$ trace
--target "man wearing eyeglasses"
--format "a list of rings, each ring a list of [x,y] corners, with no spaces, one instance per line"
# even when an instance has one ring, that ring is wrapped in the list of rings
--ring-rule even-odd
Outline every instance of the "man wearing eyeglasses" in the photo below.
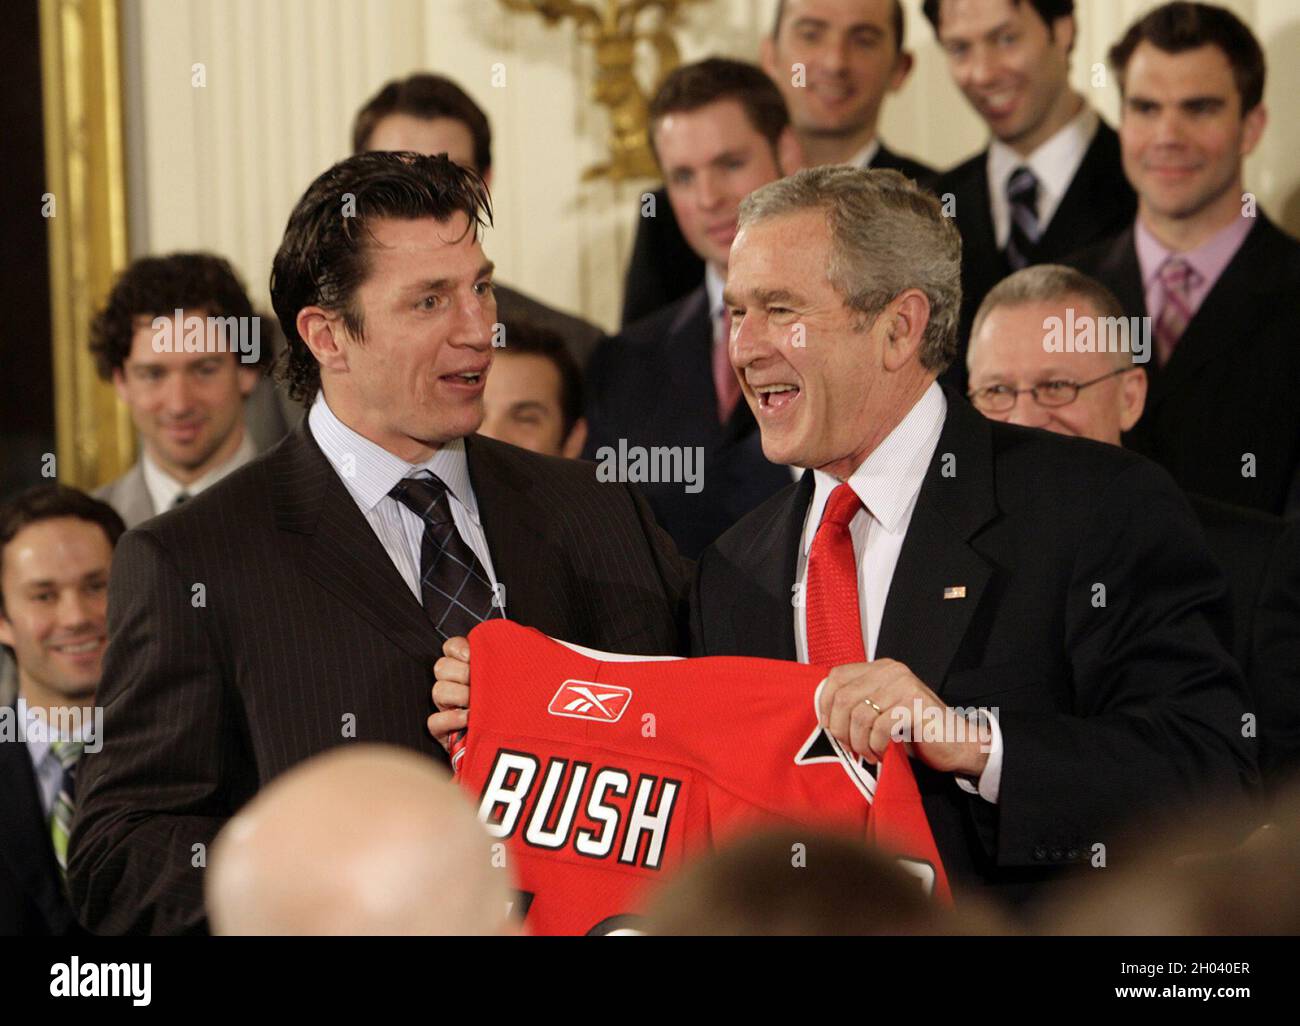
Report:
[[[1039,265],[1011,274],[988,294],[975,316],[967,358],[973,404],[988,418],[1116,445],[1142,415],[1147,393],[1145,363],[1152,353],[1144,338],[1113,327],[1129,324],[1116,297],[1101,283],[1078,271],[1059,265]],[[1212,551],[1227,573],[1231,604],[1219,629],[1225,645],[1232,650],[1247,680],[1257,728],[1251,743],[1258,743],[1261,774],[1265,785],[1275,784],[1300,767],[1300,524],[1289,525],[1280,518],[1192,494],[1188,495]],[[1063,338],[1063,326],[1075,329]],[[1091,336],[1088,347],[1077,344]]]

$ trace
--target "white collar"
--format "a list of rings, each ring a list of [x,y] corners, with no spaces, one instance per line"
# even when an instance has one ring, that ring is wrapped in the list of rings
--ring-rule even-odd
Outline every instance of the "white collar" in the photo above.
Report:
[[[846,161],[844,165],[864,170],[868,169],[878,154],[881,147],[878,138],[874,137],[861,149]]]
[[[705,285],[708,301],[708,307],[711,319],[715,321],[722,316],[724,304],[723,299],[723,293],[725,286],[725,279],[714,267],[712,263],[706,261],[705,268]]]
[[[1004,197],[1011,173],[1023,165],[1031,169],[1047,194],[1058,201],[1064,194],[1083,160],[1100,124],[1100,118],[1085,101],[1077,115],[1026,157],[996,138],[990,142],[988,158],[989,189]],[[1040,223],[1046,225],[1051,217],[1040,217]]]
[[[323,390],[319,390],[309,413],[308,424],[312,435],[344,484],[362,510],[369,513],[384,499],[398,482],[426,470],[438,477],[478,524],[478,510],[470,482],[464,439],[456,439],[441,446],[429,459],[416,464],[409,463],[347,426],[333,413],[325,399]]]
[[[946,418],[947,402],[941,387],[934,381],[903,419],[850,476],[848,482],[872,517],[891,534],[903,528],[921,488]],[[841,482],[825,471],[815,470],[813,495],[803,537],[803,552],[808,553],[830,494]]]
[[[178,495],[183,492],[192,497],[203,491],[256,457],[256,449],[245,425],[244,434],[239,446],[229,459],[189,484],[178,482],[163,470],[146,450],[141,459],[143,476],[155,513],[161,513],[171,509]]]

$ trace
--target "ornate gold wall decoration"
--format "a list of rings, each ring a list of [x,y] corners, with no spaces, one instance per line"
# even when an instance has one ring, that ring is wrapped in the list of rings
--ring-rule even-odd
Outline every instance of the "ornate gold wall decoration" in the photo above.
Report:
[[[679,64],[679,53],[671,31],[683,6],[699,0],[606,0],[587,3],[576,0],[500,0],[510,10],[540,14],[551,26],[566,18],[574,21],[581,39],[594,45],[597,68],[591,96],[610,111],[609,160],[586,170],[584,180],[603,178],[616,183],[629,179],[660,176],[646,138],[648,100],[653,91],[644,91],[635,73],[636,45],[644,40],[652,46],[656,56],[654,87]],[[659,17],[651,29],[638,29],[638,22],[647,11],[658,11]]]
[[[127,250],[120,61],[119,10],[117,0],[40,0],[40,19],[47,192],[54,196],[54,215],[48,221],[58,480],[89,489],[122,472],[135,458],[134,437],[129,417],[110,386],[98,380],[88,348],[89,326],[96,306],[107,295],[115,273],[127,264]]]

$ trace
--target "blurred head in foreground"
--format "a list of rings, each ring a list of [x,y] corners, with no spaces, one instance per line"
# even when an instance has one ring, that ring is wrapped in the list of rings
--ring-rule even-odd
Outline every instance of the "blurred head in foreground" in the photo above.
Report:
[[[692,863],[660,891],[649,913],[646,932],[659,935],[803,936],[975,934],[1001,931],[981,910],[958,915],[926,898],[919,880],[894,861],[859,840],[790,827],[753,834]]]
[[[206,879],[206,899],[213,933],[231,935],[482,935],[508,932],[509,881],[503,870],[493,867],[489,840],[460,789],[431,760],[395,747],[365,744],[336,749],[305,762],[274,781],[232,819],[216,838]]]
[[[1157,840],[1150,855],[1131,867],[1098,872],[1092,882],[1070,888],[1039,912],[1037,932],[1046,934],[1132,936],[1161,935],[1300,935],[1300,782],[1294,780],[1288,791],[1278,796],[1267,824],[1259,826],[1257,810],[1249,806],[1224,809],[1221,815],[1199,816],[1195,825]]]

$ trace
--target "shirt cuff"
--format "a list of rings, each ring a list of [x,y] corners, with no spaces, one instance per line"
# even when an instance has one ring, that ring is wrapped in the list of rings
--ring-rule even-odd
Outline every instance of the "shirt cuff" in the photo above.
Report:
[[[958,776],[954,778],[960,788],[970,794],[979,796],[991,804],[998,804],[1003,755],[1003,741],[997,717],[986,709],[980,709],[975,712],[988,725],[985,731],[979,731],[979,724],[971,723],[977,732],[976,736],[981,737],[986,733],[990,736],[987,763],[976,783],[966,776]]]

